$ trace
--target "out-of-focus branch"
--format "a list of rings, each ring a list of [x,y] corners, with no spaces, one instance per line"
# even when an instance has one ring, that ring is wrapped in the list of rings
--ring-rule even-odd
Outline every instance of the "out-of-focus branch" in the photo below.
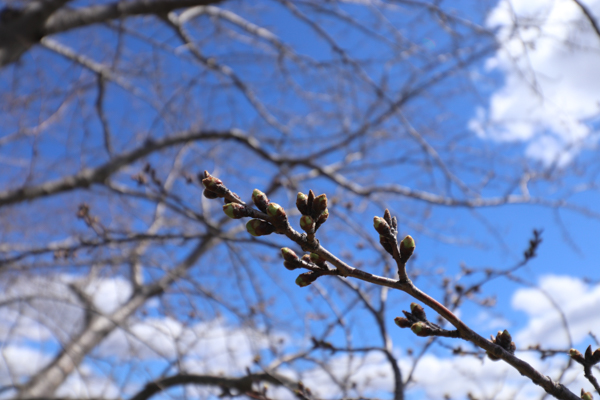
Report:
[[[232,378],[220,376],[189,374],[180,374],[157,380],[149,383],[139,392],[129,400],[145,400],[162,391],[174,386],[189,385],[214,386],[219,387],[225,390],[235,390],[242,394],[248,393],[253,391],[252,387],[254,383],[268,383],[277,386],[284,386],[293,390],[298,387],[298,383],[282,375],[271,373],[258,373],[236,378]]]
[[[131,151],[114,157],[106,163],[94,168],[87,168],[76,174],[50,181],[34,186],[8,190],[0,192],[0,207],[25,201],[29,201],[42,197],[82,188],[86,188],[94,184],[101,184],[113,174],[125,166],[134,162],[152,153],[174,146],[194,141],[216,139],[237,141],[255,149],[260,153],[268,155],[266,151],[260,148],[253,138],[236,129],[225,131],[209,131],[187,132],[154,141],[149,140],[142,146]]]
[[[592,14],[588,7],[579,0],[573,0],[582,11],[590,23],[592,27],[599,39],[600,39],[600,27],[596,19]]]

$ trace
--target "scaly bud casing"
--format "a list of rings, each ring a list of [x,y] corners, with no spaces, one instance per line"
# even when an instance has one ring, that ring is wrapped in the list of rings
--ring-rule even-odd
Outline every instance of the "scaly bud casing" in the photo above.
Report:
[[[208,199],[216,199],[219,197],[218,194],[215,193],[207,189],[206,189],[204,190],[203,191],[203,196]]]
[[[414,239],[409,235],[408,235],[401,241],[400,246],[400,254],[403,261],[406,262],[411,257],[414,252],[416,245]]]
[[[205,188],[209,190],[214,191],[218,188],[217,187],[222,185],[223,183],[221,180],[213,176],[209,176],[203,179],[202,183]]]
[[[584,389],[581,389],[581,399],[586,400],[593,400],[593,397],[591,393],[589,392],[585,392]]]
[[[392,234],[391,229],[389,225],[385,220],[384,218],[378,217],[377,216],[373,219],[374,223],[374,227],[377,232],[381,235],[386,236],[386,237]]]
[[[318,229],[328,218],[329,217],[329,213],[328,209],[325,209],[318,217],[316,223],[316,229]]]
[[[311,216],[307,215],[305,215],[301,217],[300,221],[300,225],[303,230],[310,233],[314,232],[315,228],[315,224],[314,220]]]
[[[293,262],[298,260],[299,258],[294,251],[289,248],[285,247],[281,249],[281,251],[283,258],[287,261]]]
[[[242,205],[237,203],[230,203],[223,205],[223,210],[226,215],[230,218],[235,219],[239,219],[247,216],[246,210],[245,206]]]
[[[304,193],[300,192],[299,191],[297,195],[296,204],[297,208],[302,215],[307,215],[310,213],[308,207],[308,198]]]
[[[313,215],[317,216],[321,214],[327,207],[327,198],[326,194],[321,194],[315,198],[312,205]]]
[[[269,200],[265,193],[257,189],[254,189],[252,196],[253,201],[257,208],[263,212],[266,212],[267,207],[269,203]]]
[[[269,203],[268,207],[267,205],[266,213],[270,216],[278,220],[278,221],[282,221],[287,219],[287,216],[285,210],[279,204],[275,203]]]
[[[308,271],[299,275],[296,279],[295,282],[298,286],[303,287],[310,285],[313,282],[320,276],[312,271]]]
[[[246,225],[247,231],[252,235],[257,237],[262,236],[268,235],[275,232],[275,227],[267,222],[257,219],[251,219]]]
[[[418,322],[411,325],[411,329],[417,336],[421,336],[424,337],[428,336],[427,330],[427,326],[422,322]]]
[[[412,326],[412,324],[408,319],[401,317],[396,317],[394,320],[395,324],[401,328],[408,328]]]
[[[424,321],[426,321],[426,314],[423,307],[422,306],[414,302],[410,304],[411,312],[417,319]]]

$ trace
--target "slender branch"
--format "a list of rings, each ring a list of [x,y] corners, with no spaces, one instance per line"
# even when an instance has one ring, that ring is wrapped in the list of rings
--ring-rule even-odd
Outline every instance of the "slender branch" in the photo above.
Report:
[[[152,153],[169,147],[194,141],[216,139],[237,141],[276,161],[277,159],[262,149],[255,139],[246,135],[242,131],[235,129],[225,131],[212,131],[186,132],[154,141],[149,139],[144,145],[126,153],[116,156],[107,162],[95,168],[87,168],[76,174],[50,181],[34,186],[8,190],[0,193],[0,207],[25,201],[30,201],[40,197],[56,194],[81,188],[86,188],[94,184],[100,184],[123,167],[136,161]]]
[[[220,376],[188,374],[180,374],[157,380],[149,383],[139,392],[133,396],[130,400],[145,400],[162,391],[174,386],[187,385],[191,384],[195,385],[210,386],[214,386],[230,390],[234,389],[242,394],[252,391],[252,385],[257,382],[269,383],[278,386],[284,386],[290,388],[297,388],[298,384],[292,380],[281,375],[270,373],[258,373],[249,375],[239,378],[232,378]]]

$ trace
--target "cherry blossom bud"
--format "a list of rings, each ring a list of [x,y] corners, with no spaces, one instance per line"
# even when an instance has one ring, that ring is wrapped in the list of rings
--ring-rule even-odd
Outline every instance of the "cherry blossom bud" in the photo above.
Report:
[[[386,236],[386,237],[391,235],[392,234],[391,229],[389,225],[385,220],[385,219],[375,216],[373,222],[374,220],[374,227],[377,232],[381,235]]]
[[[274,218],[278,221],[284,221],[288,218],[287,217],[285,210],[279,204],[275,203],[269,203],[268,207],[267,205],[266,213],[270,216]]]
[[[414,316],[415,317],[420,320],[425,321],[427,320],[426,315],[426,314],[423,307],[422,306],[414,302],[410,304],[411,312]]]
[[[281,249],[282,257],[283,255],[284,260],[292,262],[298,261],[300,259],[299,258],[294,251],[289,248],[285,247]]]
[[[257,189],[254,189],[252,196],[253,201],[257,208],[262,211],[265,212],[269,203],[268,197],[261,191]]]
[[[240,204],[236,203],[230,203],[223,205],[223,210],[227,216],[233,219],[239,219],[247,216],[246,207]]]
[[[313,215],[317,216],[321,214],[327,207],[327,198],[326,194],[321,194],[315,198],[312,205]]]
[[[268,235],[275,232],[275,227],[267,222],[257,219],[251,219],[246,225],[247,231],[252,235],[257,237],[262,236]]]
[[[301,217],[300,221],[300,225],[303,230],[310,233],[314,233],[315,227],[315,223],[312,217],[308,215],[305,215]]]
[[[296,205],[299,211],[302,215],[307,215],[309,214],[308,203],[308,198],[304,193],[300,192],[297,194]]]
[[[395,324],[401,328],[408,328],[412,326],[412,324],[408,319],[401,317],[396,317],[394,320]]]

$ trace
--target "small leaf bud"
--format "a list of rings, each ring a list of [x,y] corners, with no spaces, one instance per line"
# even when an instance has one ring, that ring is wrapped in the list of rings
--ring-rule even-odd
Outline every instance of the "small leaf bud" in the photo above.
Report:
[[[307,214],[310,214],[312,211],[313,203],[315,199],[315,195],[313,191],[311,190],[310,189],[307,198]]]

